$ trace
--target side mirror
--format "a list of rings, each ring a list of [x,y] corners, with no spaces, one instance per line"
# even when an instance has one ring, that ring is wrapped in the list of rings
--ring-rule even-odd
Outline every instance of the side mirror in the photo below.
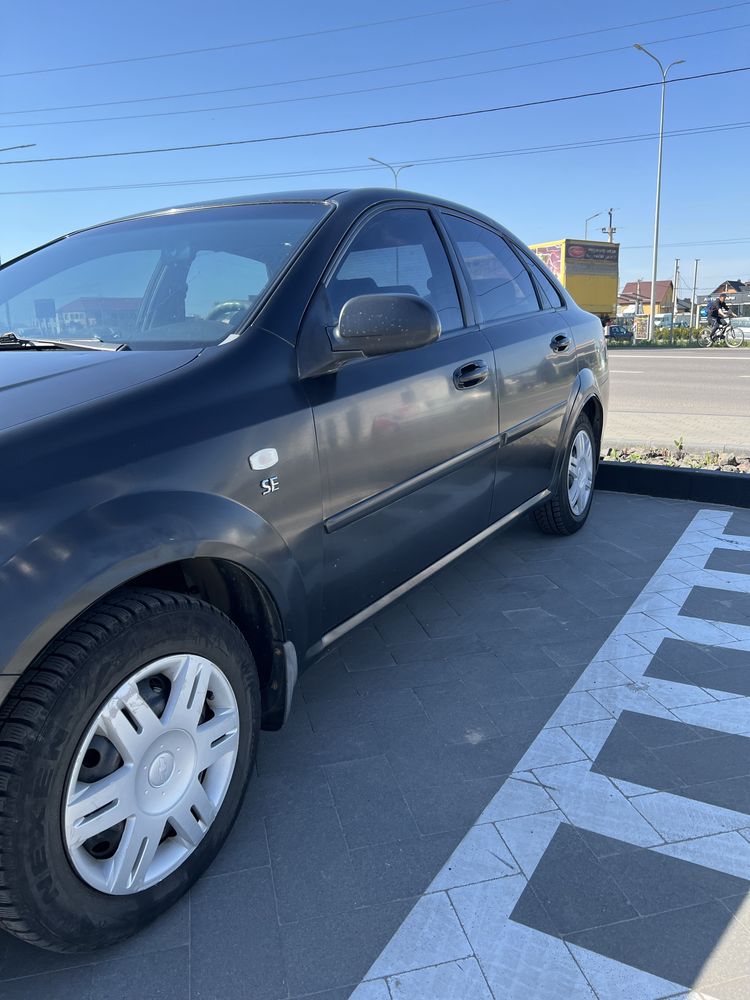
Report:
[[[355,297],[346,302],[341,311],[338,323],[333,332],[334,350],[357,351],[368,357],[385,355],[426,346],[439,338],[441,330],[440,320],[434,308],[424,299],[417,295],[400,293],[396,294],[368,294]]]

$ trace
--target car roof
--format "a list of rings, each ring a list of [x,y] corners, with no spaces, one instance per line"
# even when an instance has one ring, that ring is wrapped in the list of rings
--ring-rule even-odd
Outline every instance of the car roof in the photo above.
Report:
[[[432,195],[389,187],[364,187],[347,189],[306,189],[236,196],[163,207],[148,210],[100,223],[86,229],[117,222],[137,220],[165,214],[186,212],[203,209],[244,205],[301,202],[315,202],[348,205],[358,209],[388,201],[423,202],[467,213],[494,226],[499,225],[496,221],[471,208]]]

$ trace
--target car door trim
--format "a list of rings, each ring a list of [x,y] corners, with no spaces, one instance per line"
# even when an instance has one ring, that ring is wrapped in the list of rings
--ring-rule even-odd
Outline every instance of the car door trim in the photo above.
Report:
[[[367,607],[328,632],[306,652],[308,658],[315,657],[344,635],[401,597],[406,593],[502,528],[545,501],[550,495],[550,489],[545,489],[493,523],[473,537]]]
[[[501,435],[503,444],[508,444],[540,428],[546,424],[553,421],[558,415],[566,410],[568,404],[566,400],[547,409],[511,427]]]
[[[329,517],[324,522],[325,531],[330,534],[355,522],[363,517],[375,512],[441,478],[498,447],[501,439],[499,433],[455,456],[398,484],[388,488],[352,505]]]

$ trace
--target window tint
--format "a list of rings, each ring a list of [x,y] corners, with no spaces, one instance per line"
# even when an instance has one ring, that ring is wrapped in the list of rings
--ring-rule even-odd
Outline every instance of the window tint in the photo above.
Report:
[[[560,294],[552,282],[540,266],[530,257],[524,254],[528,264],[542,292],[545,307],[555,308],[559,308],[565,305]]]
[[[68,237],[0,269],[0,334],[11,331],[30,337],[76,340],[98,339],[107,343],[126,343],[133,349],[162,349],[219,344],[237,330],[255,300],[281,270],[300,243],[328,211],[325,205],[314,203],[274,203],[210,208],[131,220],[105,225]]]
[[[420,295],[432,304],[438,314],[444,332],[463,327],[463,319],[452,271],[441,241],[427,212],[417,209],[399,209],[380,213],[365,226],[356,236],[328,287],[329,297],[336,316],[348,300],[358,295],[384,293],[408,293]]]
[[[539,310],[539,305],[531,278],[519,259],[502,238],[488,229],[454,216],[446,215],[444,219],[448,230],[464,262],[474,290],[482,321],[487,322]]]

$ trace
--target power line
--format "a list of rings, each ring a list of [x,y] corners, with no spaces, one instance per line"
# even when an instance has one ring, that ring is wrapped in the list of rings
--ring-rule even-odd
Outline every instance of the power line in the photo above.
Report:
[[[408,88],[422,85],[490,75],[570,61],[577,61],[584,58],[630,50],[633,46],[625,45],[583,53],[558,57],[527,63],[418,80],[380,85],[346,91],[275,99],[251,103],[236,104],[203,108],[184,109],[109,116],[51,121],[0,124],[0,129],[47,127],[138,120],[199,114],[212,114],[223,111],[255,108],[322,100],[326,99]],[[727,26],[681,35],[649,40],[644,44],[655,44],[739,30],[750,27],[750,22],[738,25]]]
[[[570,34],[531,40],[502,46],[388,65],[279,81],[212,90],[196,91],[153,97],[133,98],[83,104],[0,111],[0,116],[41,113],[72,110],[84,110],[97,107],[106,107],[127,104],[146,103],[203,96],[210,96],[327,80],[424,65],[490,54],[554,42],[569,40],[657,23],[672,21],[694,16],[750,6],[750,0],[663,17],[587,30]],[[661,39],[646,44],[652,44],[673,39]],[[601,52],[617,51],[613,49]]]
[[[483,0],[481,2],[416,14],[316,30],[312,31],[212,46],[166,52],[150,55],[135,56],[109,60],[44,68],[0,74],[0,78],[19,77],[141,62],[258,46],[285,41],[306,39],[326,35],[423,19],[476,9],[496,6],[510,2],[510,0]]]
[[[333,175],[376,170],[380,168],[365,164],[288,171],[189,179],[121,184],[18,190],[14,191],[0,190],[0,196],[11,196],[70,193],[178,187],[209,184]],[[408,162],[416,166],[427,166],[529,155],[647,141],[657,137],[659,133],[642,133],[631,135],[606,137],[535,147],[528,147],[506,150],[498,150],[424,158],[408,157]],[[667,131],[663,134],[669,138],[730,131],[750,128],[750,121],[744,121]]]
[[[495,107],[448,113],[353,126],[267,136],[245,139],[167,147],[158,147],[136,150],[116,151],[5,161],[0,160],[0,165],[21,165],[37,163],[76,161],[194,150],[199,149],[220,148],[332,135],[357,133],[379,129],[438,121],[454,120],[501,112],[562,103],[600,96],[636,91],[663,85],[661,80],[552,98],[548,98]],[[668,84],[725,76],[750,71],[750,65],[674,78]]]
[[[680,242],[666,243],[660,243],[660,247],[673,247],[714,246],[733,245],[743,243],[750,242],[750,236],[746,237],[736,237],[717,240],[704,240],[700,241],[694,240],[688,240]],[[651,249],[653,245],[628,246],[621,246],[620,249],[631,250],[636,250]]]

